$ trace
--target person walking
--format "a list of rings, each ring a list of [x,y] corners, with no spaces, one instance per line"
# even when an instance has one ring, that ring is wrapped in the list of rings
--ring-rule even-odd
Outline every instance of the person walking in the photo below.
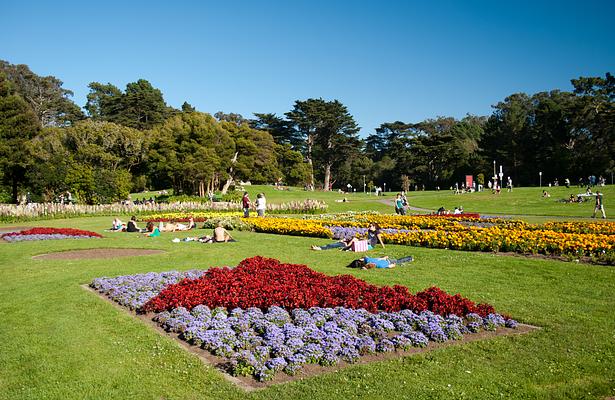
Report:
[[[596,214],[597,211],[600,210],[602,214],[602,218],[606,220],[606,216],[603,203],[603,196],[601,192],[597,190],[596,195],[595,206],[592,218],[595,218]]]
[[[399,192],[396,196],[395,203],[395,210],[396,214],[403,215],[404,215],[404,208],[402,196]]]
[[[242,206],[244,213],[244,218],[248,218],[249,216],[251,202],[250,201],[248,192],[244,192],[242,200]]]

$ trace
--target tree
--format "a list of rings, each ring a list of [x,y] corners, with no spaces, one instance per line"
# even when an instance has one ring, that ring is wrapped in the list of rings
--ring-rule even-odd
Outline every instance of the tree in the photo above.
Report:
[[[286,184],[295,186],[298,185],[305,185],[309,180],[310,172],[309,165],[304,160],[303,156],[300,152],[293,150],[290,144],[276,144],[275,149],[278,166],[282,174],[282,178]]]
[[[165,120],[167,108],[160,90],[155,88],[146,80],[141,79],[136,82],[128,83],[121,100],[122,110],[116,121],[120,124],[138,129],[149,129]]]
[[[197,110],[192,105],[185,101],[182,105],[181,107],[181,111],[184,112],[191,113],[189,112],[194,112]]]
[[[96,82],[92,82],[87,86],[90,90],[87,96],[87,102],[84,108],[85,108],[89,115],[94,120],[110,121],[117,118],[122,109],[122,91],[111,83],[103,84]]]
[[[266,131],[270,133],[277,144],[290,144],[293,148],[297,149],[301,148],[302,140],[300,133],[294,129],[291,122],[272,113],[254,113],[256,119],[250,121],[250,124],[253,128]]]
[[[28,142],[41,129],[35,114],[23,98],[16,93],[14,87],[4,74],[0,71],[0,169],[4,181],[10,185],[13,203],[17,203],[18,197],[19,185],[24,183],[26,169],[30,164],[31,157],[28,147]]]
[[[136,82],[128,83],[123,93],[115,86],[109,83],[105,85],[97,82],[91,82],[88,86],[90,90],[85,108],[93,119],[117,123],[129,127],[142,130],[148,129],[163,122],[167,116],[174,114],[177,110],[167,106],[160,90],[155,88],[147,80],[141,79]]]
[[[237,125],[241,125],[245,122],[249,122],[240,114],[234,113],[228,113],[228,114],[221,111],[219,111],[214,114],[214,117],[219,121],[224,121],[233,123]]]
[[[227,179],[229,170],[235,151],[235,144],[230,134],[210,115],[198,112],[175,115],[150,131],[149,144],[149,155],[150,175],[155,187],[163,188],[166,183],[171,185],[176,193],[198,193],[201,197],[217,189],[221,181]]]
[[[13,83],[16,91],[30,106],[37,117],[39,122],[43,127],[56,126],[68,126],[84,118],[83,111],[69,98],[73,96],[73,92],[62,87],[63,82],[57,78],[52,76],[41,77],[34,73],[25,65],[13,65],[5,61],[0,60],[0,72],[4,73],[7,79]]]
[[[326,102],[322,99],[309,99],[305,101],[296,101],[293,109],[285,114],[292,123],[295,129],[304,140],[304,145],[303,149],[310,171],[309,184],[314,187],[313,149],[317,134],[317,130],[322,122],[321,117],[323,113]]]
[[[275,143],[272,136],[268,132],[257,130],[252,128],[246,123],[238,125],[232,122],[221,121],[220,126],[229,133],[235,144],[236,157],[228,171],[228,178],[222,189],[222,193],[225,193],[233,182],[238,179],[245,180],[249,180],[256,183],[274,182],[281,177],[281,172],[278,168],[275,150]]]
[[[44,193],[47,199],[51,200],[59,193],[69,190],[81,200],[90,203],[117,201],[125,199],[130,192],[132,176],[131,171],[144,161],[146,150],[144,133],[140,131],[110,122],[86,120],[67,128],[45,128],[31,143],[37,161],[31,171],[32,182],[35,188]]]
[[[359,148],[359,142],[357,136],[359,128],[345,106],[337,100],[326,103],[317,132],[316,141],[319,150],[317,154],[319,159],[322,163],[324,171],[324,191],[329,190],[330,187],[332,168],[335,164],[344,160],[355,150]]]
[[[357,136],[359,129],[354,119],[343,104],[336,100],[328,102],[321,99],[309,99],[305,101],[296,101],[294,109],[286,114],[289,119],[295,126],[297,131],[304,135],[306,157],[311,170],[313,171],[313,157],[317,158],[323,169],[323,180],[324,190],[330,189],[332,167],[337,163],[343,161],[350,151],[359,147]],[[310,184],[314,182],[313,172],[310,177]]]

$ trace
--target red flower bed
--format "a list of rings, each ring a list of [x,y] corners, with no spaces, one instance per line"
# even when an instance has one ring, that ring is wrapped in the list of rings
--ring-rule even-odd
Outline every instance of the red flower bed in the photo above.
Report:
[[[84,236],[97,237],[102,238],[102,235],[94,232],[76,229],[70,228],[54,228],[37,227],[17,232],[12,232],[1,235],[2,236],[14,236],[37,235],[45,235],[58,234],[70,236]]]
[[[258,256],[244,260],[235,268],[212,268],[205,275],[198,279],[187,279],[166,288],[157,296],[148,301],[141,310],[158,312],[179,307],[190,309],[201,304],[213,307],[239,308],[257,307],[263,309],[276,305],[288,309],[318,307],[332,307],[363,308],[371,312],[410,309],[417,312],[429,310],[442,315],[454,314],[463,315],[474,312],[484,316],[493,311],[493,307],[485,304],[478,305],[458,294],[452,296],[435,287],[412,295],[407,288],[399,285],[379,287],[349,275],[343,275],[331,277],[314,271],[303,265],[281,263],[277,260]]]

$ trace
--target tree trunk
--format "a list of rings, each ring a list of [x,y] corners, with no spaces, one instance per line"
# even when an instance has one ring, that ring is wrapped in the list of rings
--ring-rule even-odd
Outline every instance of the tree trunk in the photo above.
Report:
[[[310,181],[309,181],[311,188],[314,188],[314,173],[312,155],[312,151],[313,139],[314,141],[313,135],[309,134],[308,133],[307,142],[307,156],[306,156],[309,167],[310,173]]]
[[[326,162],[325,167],[324,186],[324,191],[328,191],[330,190],[330,186],[331,168],[331,164]]]
[[[233,174],[233,167],[236,162],[237,162],[238,152],[235,152],[235,153],[231,161],[231,165],[228,172],[228,177],[221,191],[222,195],[226,194],[230,186],[234,181]]]
[[[234,181],[234,180],[230,175],[229,177],[223,186],[221,192],[222,195],[226,194],[230,186]]]

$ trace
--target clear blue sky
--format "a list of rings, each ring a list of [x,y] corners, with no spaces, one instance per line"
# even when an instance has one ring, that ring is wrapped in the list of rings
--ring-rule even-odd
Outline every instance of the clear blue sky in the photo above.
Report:
[[[333,0],[279,1],[114,1],[89,2],[6,0],[0,10],[0,58],[15,64],[28,64],[36,74],[58,76],[75,95],[74,100],[83,107],[90,81],[109,82],[123,89],[127,83],[144,78],[163,91],[167,103],[178,108],[185,100],[204,112],[226,111],[252,117],[253,112],[287,113],[297,99],[316,97],[341,100],[355,117],[365,135],[385,121],[416,122],[441,115],[460,118],[466,114],[489,115],[493,104],[516,92],[532,93],[554,89],[571,90],[570,79],[581,76],[603,76],[608,71],[615,73],[615,1],[337,1]]]

